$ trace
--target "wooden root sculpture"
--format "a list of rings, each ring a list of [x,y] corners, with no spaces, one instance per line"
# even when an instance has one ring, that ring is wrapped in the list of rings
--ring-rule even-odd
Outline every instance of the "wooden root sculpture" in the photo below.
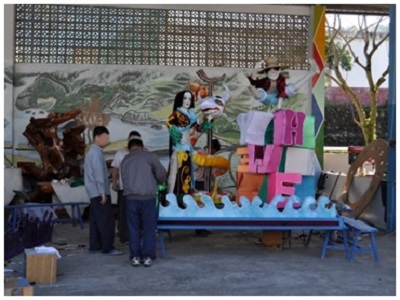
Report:
[[[351,165],[348,171],[345,183],[339,195],[338,200],[350,206],[354,217],[358,218],[371,202],[380,184],[387,166],[386,166],[388,147],[387,142],[382,139],[377,139],[365,147],[354,162]],[[349,199],[349,192],[355,175],[360,167],[362,167],[364,162],[369,160],[373,160],[376,168],[369,187],[358,200]]]
[[[33,175],[40,181],[47,181],[55,178],[60,179],[73,176],[77,177],[81,176],[78,161],[77,162],[78,155],[84,156],[85,147],[85,143],[81,135],[86,126],[71,127],[63,130],[64,139],[60,140],[57,134],[57,126],[65,122],[74,119],[82,112],[78,109],[63,113],[50,113],[47,118],[36,119],[32,117],[23,134],[39,154],[42,161],[42,169],[39,169],[36,165],[20,163],[24,173]]]

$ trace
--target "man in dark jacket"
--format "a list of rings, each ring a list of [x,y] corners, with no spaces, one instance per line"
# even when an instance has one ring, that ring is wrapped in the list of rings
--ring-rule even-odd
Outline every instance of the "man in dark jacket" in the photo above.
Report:
[[[145,267],[151,266],[153,261],[156,257],[156,238],[157,216],[156,201],[157,183],[165,183],[166,179],[166,171],[156,154],[144,150],[142,140],[133,138],[128,143],[129,154],[127,154],[121,163],[121,174],[122,182],[124,187],[123,194],[126,207],[126,215],[128,223],[130,250],[130,257],[132,266],[140,266],[142,260]]]

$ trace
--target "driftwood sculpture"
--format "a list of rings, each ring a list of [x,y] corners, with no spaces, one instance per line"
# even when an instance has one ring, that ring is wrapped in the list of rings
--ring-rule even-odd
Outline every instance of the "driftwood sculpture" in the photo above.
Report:
[[[32,117],[23,134],[39,154],[42,161],[42,169],[38,168],[35,164],[26,163],[28,164],[20,163],[19,165],[22,169],[23,173],[32,175],[40,181],[47,181],[53,179],[58,179],[74,177],[80,177],[81,175],[78,159],[78,155],[84,157],[85,147],[85,143],[81,135],[85,128],[83,125],[74,127],[70,126],[65,126],[63,130],[63,138],[61,141],[57,134],[57,127],[63,123],[76,118],[82,111],[78,109],[63,113],[50,113],[47,118],[36,119]]]
[[[350,206],[352,210],[352,213],[355,218],[359,218],[359,217],[372,201],[384,175],[387,165],[388,143],[383,139],[377,139],[366,146],[358,156],[356,160],[350,165],[347,175],[346,180],[338,197],[338,200]],[[373,161],[375,165],[375,172],[372,176],[372,179],[369,187],[362,195],[359,199],[349,199],[350,191],[353,180],[359,168],[362,167],[364,162],[371,160]]]

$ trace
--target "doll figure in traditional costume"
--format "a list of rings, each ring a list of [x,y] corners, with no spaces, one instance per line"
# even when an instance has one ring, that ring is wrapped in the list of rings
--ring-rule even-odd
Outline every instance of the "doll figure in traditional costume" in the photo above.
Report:
[[[200,127],[197,122],[197,118],[195,113],[193,110],[195,101],[193,94],[189,91],[182,91],[177,94],[174,101],[173,110],[172,114],[167,118],[166,122],[170,135],[170,161],[168,181],[168,193],[173,193],[177,195],[188,194],[194,182],[192,182],[193,174],[191,157],[193,150],[193,143],[195,143],[191,138],[193,135],[193,131],[200,132]]]
[[[293,97],[303,85],[314,75],[319,73],[319,68],[313,59],[310,59],[310,70],[308,74],[295,83],[286,83],[286,77],[280,72],[283,70],[288,68],[288,66],[280,64],[276,58],[272,57],[269,57],[264,60],[257,63],[251,75],[246,79],[242,74],[239,78],[241,83],[249,87],[250,91],[256,100],[266,105],[272,106],[277,104],[277,109],[282,109],[283,99]],[[265,74],[265,77],[260,79],[257,76],[257,74]]]

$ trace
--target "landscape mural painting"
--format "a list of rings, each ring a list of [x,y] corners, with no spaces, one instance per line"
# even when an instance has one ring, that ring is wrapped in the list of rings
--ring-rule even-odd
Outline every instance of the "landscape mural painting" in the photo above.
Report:
[[[247,87],[240,85],[237,76],[240,72],[247,74],[252,70],[232,68],[219,68],[148,66],[94,65],[30,64],[15,64],[14,72],[9,68],[5,68],[5,95],[4,140],[6,158],[15,165],[19,161],[40,161],[39,156],[23,134],[31,118],[45,118],[51,112],[61,113],[80,108],[83,112],[76,120],[59,125],[58,132],[60,139],[65,128],[83,124],[87,127],[83,134],[86,145],[90,145],[92,141],[91,132],[95,125],[106,125],[110,132],[110,145],[105,149],[106,159],[112,159],[116,151],[126,145],[127,137],[130,131],[137,130],[142,134],[145,146],[158,154],[164,165],[168,167],[169,134],[165,124],[166,119],[172,111],[173,100],[178,92],[191,89],[189,83],[196,83],[208,88],[207,83],[201,81],[196,72],[201,69],[210,77],[218,77],[225,74],[225,79],[214,86],[213,94],[226,94],[222,84],[226,84],[230,89],[231,97],[225,109],[225,115],[216,121],[212,136],[219,139],[222,145],[221,154],[231,160],[231,172],[227,172],[225,178],[221,178],[221,187],[234,184],[236,159],[235,151],[240,139],[240,130],[235,118],[238,114],[252,110],[267,111],[275,108],[263,105],[254,100]],[[283,107],[306,112],[310,99],[310,88],[305,86],[298,94],[285,101]],[[295,81],[303,76],[304,71],[291,70],[287,81]],[[206,142],[205,133],[195,146],[199,148],[205,147]],[[201,120],[201,112],[196,108],[198,119]]]

